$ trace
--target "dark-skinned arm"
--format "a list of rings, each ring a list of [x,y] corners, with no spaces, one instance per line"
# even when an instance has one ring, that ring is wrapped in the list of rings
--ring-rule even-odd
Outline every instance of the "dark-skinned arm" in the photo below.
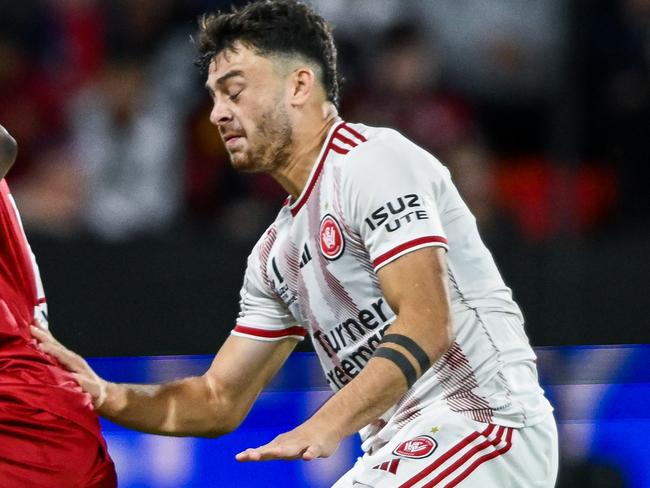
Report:
[[[0,126],[0,179],[4,178],[15,161],[17,156],[17,144],[15,140],[1,124]]]

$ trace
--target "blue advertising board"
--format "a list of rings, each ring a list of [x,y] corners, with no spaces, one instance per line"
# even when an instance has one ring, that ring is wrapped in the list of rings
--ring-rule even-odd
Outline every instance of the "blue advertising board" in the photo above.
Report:
[[[298,425],[326,401],[330,394],[315,354],[294,353],[275,379],[261,395],[247,418],[237,431],[218,439],[180,438],[157,436],[129,431],[102,419],[102,426],[117,468],[121,488],[171,488],[228,486],[236,481],[238,488],[267,486],[328,488],[349,468],[361,453],[357,436],[345,440],[333,457],[310,462],[296,461],[289,462],[237,463],[234,455],[248,447],[255,447]],[[536,349],[541,382],[555,409],[560,438],[561,457],[564,462],[577,463],[592,460],[616,468],[630,488],[650,486],[650,399],[650,345],[631,346],[591,346]],[[113,381],[135,383],[161,382],[185,376],[202,374],[209,366],[212,356],[162,356],[127,358],[96,358],[89,361],[100,375]]]

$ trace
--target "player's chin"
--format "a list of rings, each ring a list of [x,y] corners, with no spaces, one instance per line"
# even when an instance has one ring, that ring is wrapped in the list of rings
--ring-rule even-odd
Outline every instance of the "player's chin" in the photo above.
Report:
[[[246,169],[249,165],[249,159],[243,153],[236,151],[238,152],[229,152],[230,159],[231,165],[235,170],[242,171],[246,171]]]
[[[256,162],[256,161],[247,154],[242,152],[234,152],[230,153],[230,157],[231,165],[236,171],[252,173],[263,171]]]

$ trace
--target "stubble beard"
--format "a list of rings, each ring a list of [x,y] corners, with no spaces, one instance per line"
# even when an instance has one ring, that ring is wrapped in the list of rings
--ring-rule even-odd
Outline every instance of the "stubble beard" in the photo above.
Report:
[[[245,154],[231,154],[231,161],[236,170],[246,172],[271,172],[282,166],[288,159],[292,142],[293,131],[286,108],[281,101],[277,100],[272,107],[262,115],[256,126],[255,137],[258,142]]]

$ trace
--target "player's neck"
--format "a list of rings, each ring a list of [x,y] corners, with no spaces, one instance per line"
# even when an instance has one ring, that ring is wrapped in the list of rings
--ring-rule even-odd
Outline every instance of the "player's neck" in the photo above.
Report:
[[[338,118],[337,110],[332,104],[328,102],[312,115],[294,126],[292,150],[285,164],[270,174],[295,199],[300,195],[307,183],[308,178],[324,143],[330,129]]]

